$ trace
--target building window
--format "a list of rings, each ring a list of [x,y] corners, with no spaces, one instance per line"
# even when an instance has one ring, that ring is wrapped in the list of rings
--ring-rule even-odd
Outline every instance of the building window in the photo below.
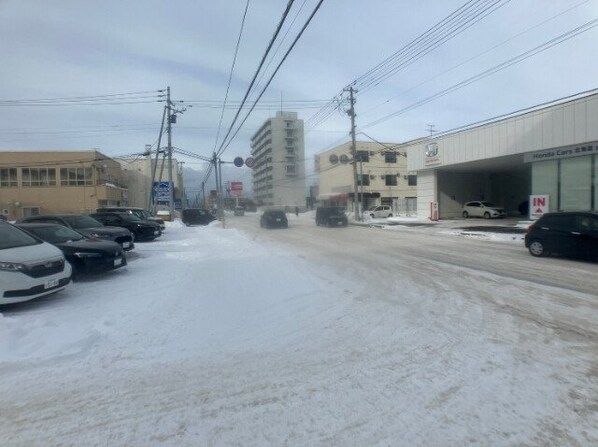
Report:
[[[417,186],[417,175],[408,175],[408,186]]]
[[[295,174],[295,166],[293,165],[289,165],[287,166],[286,167],[286,173],[289,174]]]
[[[291,129],[287,129],[286,132],[286,137],[288,138],[292,138],[293,136],[293,130]]]
[[[66,186],[84,186],[93,185],[92,168],[61,168],[60,173],[61,185]]]
[[[17,178],[17,168],[0,168],[0,187],[18,187]]]
[[[396,152],[391,151],[387,151],[384,155],[385,157],[385,163],[397,163],[397,156]]]
[[[362,175],[358,174],[357,179],[357,181],[358,185],[369,186],[370,184],[370,177],[368,174],[364,174]]]
[[[388,186],[397,186],[398,183],[396,174],[391,174],[389,175],[385,175],[385,185]]]
[[[52,168],[22,168],[22,187],[35,187],[56,186],[56,169]]]
[[[360,151],[356,151],[355,157],[356,161],[361,162],[369,162],[369,153],[368,151],[358,150]]]

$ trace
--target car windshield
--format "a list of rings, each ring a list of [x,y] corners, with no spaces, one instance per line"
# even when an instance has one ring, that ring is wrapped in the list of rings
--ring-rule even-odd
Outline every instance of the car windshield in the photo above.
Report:
[[[488,207],[497,207],[497,205],[491,202],[487,201],[482,201],[484,202],[480,202],[483,206]]]
[[[79,233],[69,228],[58,225],[52,225],[50,226],[46,226],[30,228],[27,228],[28,231],[34,234],[44,241],[54,244],[85,239],[85,237]]]
[[[64,216],[63,219],[68,222],[71,227],[75,229],[82,229],[98,227],[102,227],[104,225],[95,219],[89,216],[83,215],[75,215],[73,216]]]
[[[10,224],[0,223],[0,249],[6,249],[18,247],[25,246],[35,245],[40,243],[39,241],[30,235],[18,228],[17,228]]]

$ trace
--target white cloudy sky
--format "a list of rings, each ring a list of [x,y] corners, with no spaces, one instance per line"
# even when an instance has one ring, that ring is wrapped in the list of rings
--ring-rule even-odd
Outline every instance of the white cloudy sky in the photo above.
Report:
[[[135,92],[151,92],[146,100],[154,101],[155,91],[171,86],[173,100],[215,101],[211,109],[197,103],[180,117],[173,132],[173,144],[180,149],[207,156],[214,151],[220,114],[218,103],[223,101],[246,0],[209,1],[114,0],[92,1],[68,0],[0,0],[0,150],[98,149],[111,157],[143,151],[145,145],[157,142],[163,102],[102,105],[27,105],[6,101],[112,95]],[[598,87],[598,26],[483,79],[376,125],[366,126],[380,118],[410,106],[598,18],[598,0],[511,0],[497,3],[502,7],[372,89],[357,87],[357,129],[380,141],[401,142],[427,135],[428,123],[442,131]],[[329,101],[343,88],[467,3],[479,7],[499,0],[402,0],[326,0],[263,97],[266,107],[256,109],[226,151],[224,158],[249,155],[249,137],[265,119],[274,114],[281,100],[286,101]],[[243,96],[286,5],[286,0],[251,0],[228,100],[238,102]],[[300,118],[306,120],[306,156],[311,160],[314,154],[348,140],[349,118],[339,111],[314,127],[311,118],[319,108],[296,108]],[[319,0],[296,0],[281,34],[289,33],[266,72],[270,74]],[[236,109],[225,110],[221,138],[230,125]]]

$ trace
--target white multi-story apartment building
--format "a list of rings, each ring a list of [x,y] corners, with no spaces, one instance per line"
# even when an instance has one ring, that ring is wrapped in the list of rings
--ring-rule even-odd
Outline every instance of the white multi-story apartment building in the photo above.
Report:
[[[365,210],[378,205],[389,205],[395,215],[400,214],[404,215],[415,214],[417,201],[417,177],[409,173],[407,167],[406,153],[399,144],[357,141],[356,145],[357,179],[357,200],[361,209]],[[319,192],[318,201],[331,203],[345,207],[350,211],[354,211],[353,206],[354,188],[351,143],[347,142],[315,156],[315,169],[319,176]]]
[[[276,116],[267,120],[251,138],[251,153],[255,161],[252,176],[252,182],[254,197],[259,205],[288,207],[305,206],[306,191],[305,180],[304,139],[304,129],[303,120],[297,118],[297,112],[278,111]]]

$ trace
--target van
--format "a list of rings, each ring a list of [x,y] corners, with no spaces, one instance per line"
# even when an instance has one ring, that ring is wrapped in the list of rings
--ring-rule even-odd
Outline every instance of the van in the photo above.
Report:
[[[1,221],[0,226],[0,305],[9,304],[27,301],[61,291],[71,282],[72,269],[60,249],[8,223]]]

